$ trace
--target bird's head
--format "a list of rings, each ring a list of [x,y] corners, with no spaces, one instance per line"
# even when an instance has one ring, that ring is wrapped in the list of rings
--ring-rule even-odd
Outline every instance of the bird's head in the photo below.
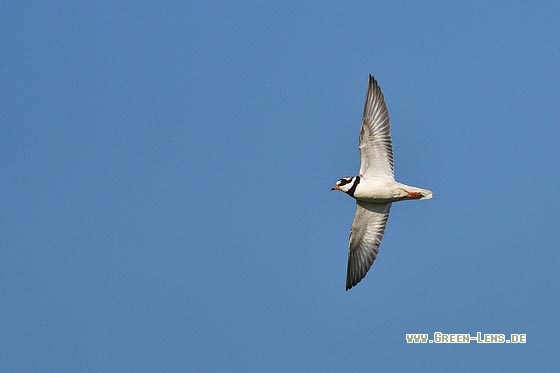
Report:
[[[359,177],[355,176],[352,177],[350,176],[339,179],[336,183],[331,189],[332,190],[339,190],[343,192],[348,193],[359,180]]]

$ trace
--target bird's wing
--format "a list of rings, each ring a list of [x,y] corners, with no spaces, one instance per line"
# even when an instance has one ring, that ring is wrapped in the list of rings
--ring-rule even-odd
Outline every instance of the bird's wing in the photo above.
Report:
[[[347,272],[346,290],[349,290],[363,279],[375,260],[378,253],[380,244],[383,236],[390,211],[391,203],[379,204],[361,201],[357,201],[356,211],[350,235],[349,244],[349,252]]]
[[[390,130],[390,123],[389,114],[385,103],[383,94],[377,82],[372,75],[369,75],[369,79],[363,116],[359,144],[361,159],[360,176],[365,177],[383,177],[394,180],[393,154]]]

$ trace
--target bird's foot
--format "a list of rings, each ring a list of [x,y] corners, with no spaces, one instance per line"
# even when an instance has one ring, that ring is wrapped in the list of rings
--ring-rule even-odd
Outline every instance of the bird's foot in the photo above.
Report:
[[[410,199],[419,199],[423,197],[423,196],[421,192],[413,192],[407,191],[409,200]]]

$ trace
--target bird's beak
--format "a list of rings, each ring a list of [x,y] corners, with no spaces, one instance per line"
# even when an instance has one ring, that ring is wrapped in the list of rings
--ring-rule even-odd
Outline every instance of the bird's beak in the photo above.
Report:
[[[340,189],[338,185],[336,185],[330,189],[332,190],[330,191],[335,190],[339,190]]]

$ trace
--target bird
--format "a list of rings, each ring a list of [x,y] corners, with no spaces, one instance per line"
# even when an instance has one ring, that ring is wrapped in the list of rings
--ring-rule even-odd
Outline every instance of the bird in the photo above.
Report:
[[[379,249],[385,230],[392,203],[398,201],[431,199],[433,195],[430,190],[403,184],[395,180],[393,153],[389,113],[380,86],[374,77],[370,73],[368,84],[359,139],[360,165],[359,175],[344,177],[338,180],[331,189],[344,192],[356,200],[356,210],[349,238],[346,291],[357,285],[366,275],[378,255]]]

